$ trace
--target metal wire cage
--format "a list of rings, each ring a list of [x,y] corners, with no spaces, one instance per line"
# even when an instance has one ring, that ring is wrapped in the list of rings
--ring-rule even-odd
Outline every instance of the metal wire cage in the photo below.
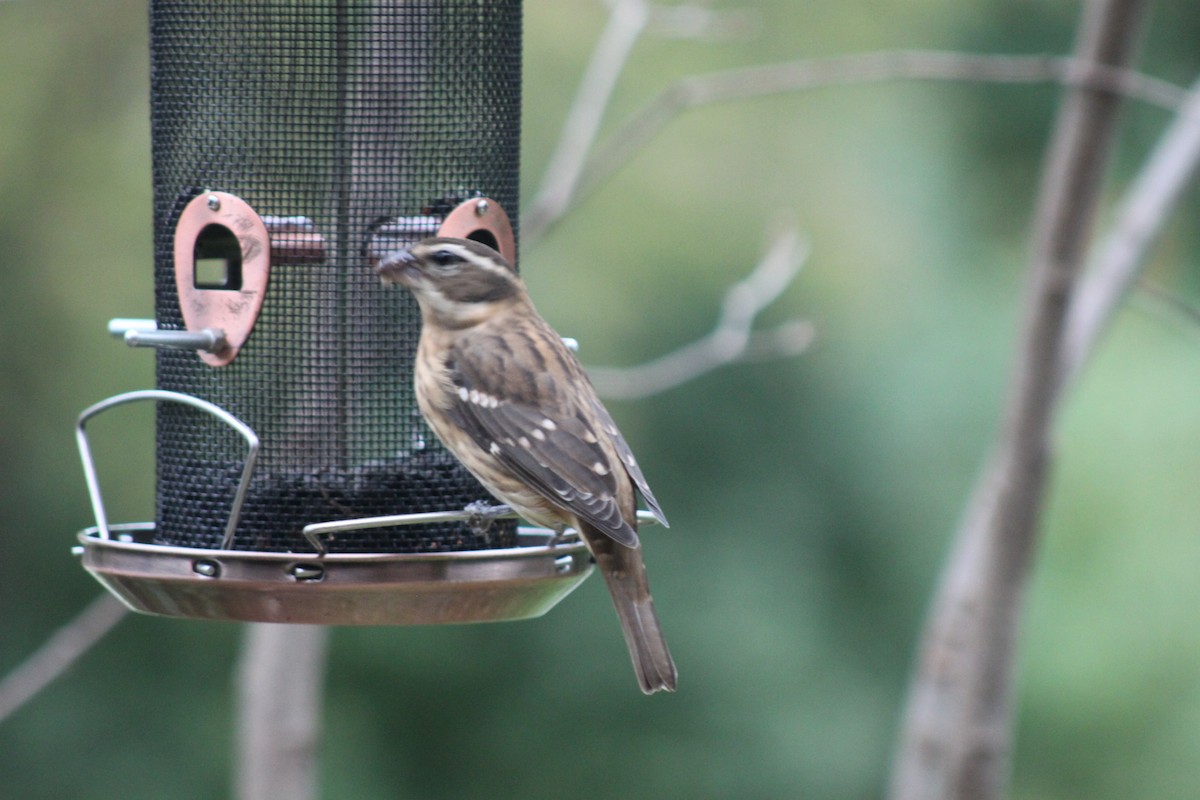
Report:
[[[192,198],[214,191],[228,192],[249,204],[264,219],[271,242],[270,276],[254,331],[231,363],[215,368],[186,350],[162,349],[157,354],[157,386],[206,399],[242,419],[257,432],[263,443],[233,548],[256,550],[305,549],[300,528],[315,520],[457,508],[489,496],[427,433],[417,413],[410,380],[420,316],[407,292],[382,290],[370,263],[372,252],[433,233],[443,217],[464,200],[483,194],[507,208],[516,208],[520,105],[521,8],[518,0],[330,0],[326,2],[229,2],[158,0],[151,5],[152,93],[156,314],[159,330],[184,330],[174,251],[181,214]],[[238,437],[184,404],[162,404],[157,415],[157,541],[171,545],[212,546],[220,541],[245,449]],[[467,549],[513,543],[512,521],[493,526],[486,541],[462,524],[376,529],[333,539],[333,552]],[[212,293],[237,292],[245,278],[219,269],[194,281]]]
[[[538,615],[571,590],[590,570],[583,547],[544,536],[522,542],[514,519],[471,525],[455,512],[490,496],[427,431],[416,407],[411,375],[421,319],[411,295],[380,286],[373,264],[384,252],[436,233],[482,239],[515,260],[515,234],[505,210],[517,208],[521,70],[521,4],[515,0],[151,0],[150,11],[156,320],[143,326],[125,325],[126,341],[157,346],[157,390],[114,397],[83,412],[77,431],[98,524],[80,535],[84,565],[130,606],[154,613],[270,621],[365,623],[470,621]],[[157,401],[157,504],[154,524],[107,524],[83,426],[94,413],[136,399]],[[311,532],[323,522],[406,514],[421,524],[337,528],[338,536],[319,543]]]

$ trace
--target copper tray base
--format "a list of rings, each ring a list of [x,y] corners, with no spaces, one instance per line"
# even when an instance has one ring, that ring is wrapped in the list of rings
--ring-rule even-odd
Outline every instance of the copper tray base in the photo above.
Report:
[[[406,554],[327,554],[260,552],[173,547],[153,544],[154,523],[110,525],[110,539],[101,538],[96,527],[85,529],[78,536],[83,567],[133,611],[164,616],[233,621],[340,625],[424,625],[528,619],[545,614],[589,575],[593,567],[586,547],[578,539],[551,546],[548,531],[521,531],[519,547],[493,550]]]

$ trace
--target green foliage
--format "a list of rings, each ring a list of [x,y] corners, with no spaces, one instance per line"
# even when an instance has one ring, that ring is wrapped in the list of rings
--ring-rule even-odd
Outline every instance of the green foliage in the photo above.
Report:
[[[325,797],[864,798],[880,794],[919,625],[943,554],[995,426],[1012,348],[1033,196],[1057,92],[1050,87],[887,83],[741,101],[686,112],[523,258],[523,269],[542,312],[596,364],[632,365],[698,337],[712,324],[723,290],[750,270],[781,221],[796,223],[813,244],[807,268],[761,323],[802,315],[819,325],[820,341],[802,358],[729,367],[644,402],[611,404],[673,523],[644,537],[658,605],[682,675],[676,696],[640,696],[602,586],[593,580],[541,621],[431,629],[344,629],[333,637],[322,776]],[[77,411],[102,397],[153,384],[151,356],[107,339],[108,317],[151,315],[149,157],[145,8],[136,2],[0,2],[0,304],[0,531],[0,675],[15,666],[99,590],[69,554],[73,533],[90,518],[70,431]],[[1200,424],[1195,333],[1138,306],[1124,313],[1066,411],[1048,529],[1027,615],[1014,798],[1186,797],[1199,780],[1194,742],[1200,711],[1196,580]],[[239,632],[237,626],[130,618],[63,679],[0,727],[0,769],[7,796],[27,798],[229,797],[232,677]],[[647,39],[636,48],[603,133],[683,75],[792,59],[891,48],[1067,53],[1076,5],[763,2],[760,38],[717,45]],[[524,185],[531,198],[589,50],[605,20],[604,4],[590,0],[528,2]],[[153,445],[148,420],[133,413],[96,427],[113,455],[100,465],[116,519],[145,519],[152,505]],[[1169,1],[1147,33],[1146,69],[1185,85],[1197,71],[1194,8]],[[1199,292],[1194,226],[1170,227],[1150,274],[1188,297]],[[1131,108],[1111,191],[1116,198],[1167,120],[1162,110]],[[1178,216],[1195,218],[1194,194]]]

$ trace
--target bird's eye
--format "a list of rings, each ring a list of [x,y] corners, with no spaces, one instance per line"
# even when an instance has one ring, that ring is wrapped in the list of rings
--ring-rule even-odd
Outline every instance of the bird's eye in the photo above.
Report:
[[[431,254],[430,259],[435,265],[442,267],[446,267],[461,263],[463,259],[452,251],[443,249],[435,251]]]

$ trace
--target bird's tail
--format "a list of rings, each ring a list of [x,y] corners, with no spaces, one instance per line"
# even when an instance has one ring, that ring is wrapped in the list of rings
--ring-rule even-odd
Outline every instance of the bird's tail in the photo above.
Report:
[[[631,548],[620,544],[585,523],[581,532],[588,544],[607,585],[617,612],[629,652],[643,692],[649,695],[660,690],[674,691],[677,683],[677,671],[662,633],[652,599],[640,546]]]

